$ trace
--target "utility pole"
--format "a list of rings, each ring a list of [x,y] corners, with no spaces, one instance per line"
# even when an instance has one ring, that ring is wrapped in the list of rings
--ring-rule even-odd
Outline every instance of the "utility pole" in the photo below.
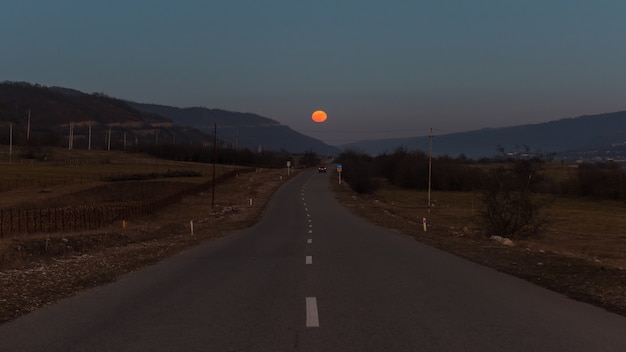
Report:
[[[212,208],[216,207],[215,206],[215,192],[216,174],[216,170],[217,148],[217,126],[215,121],[214,123],[214,131],[213,152],[213,165],[212,186]]]
[[[31,126],[30,128],[31,122],[31,111],[29,108],[28,112],[27,123],[27,144],[29,144],[30,136],[30,132]]]
[[[433,137],[432,132],[432,128],[430,128],[429,141],[429,158],[428,179],[428,214],[430,214],[431,208],[431,188],[432,168],[432,141]]]
[[[68,150],[72,150],[73,148],[73,136],[74,122],[70,122],[69,127],[69,137],[68,146]]]
[[[107,146],[107,151],[110,151],[111,145],[111,134],[112,132],[110,127],[108,131]]]
[[[10,139],[9,156],[9,163],[11,163],[12,159],[12,155],[13,137],[13,124],[10,124]]]

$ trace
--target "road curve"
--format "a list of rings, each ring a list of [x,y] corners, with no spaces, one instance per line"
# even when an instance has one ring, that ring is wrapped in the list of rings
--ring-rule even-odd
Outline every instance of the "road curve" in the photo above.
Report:
[[[305,170],[280,188],[270,202],[261,221],[253,227],[207,243],[157,264],[127,275],[115,283],[93,289],[0,326],[0,351],[592,351],[626,351],[626,319],[424,245],[406,236],[370,224],[355,216],[336,202],[328,188],[329,175]]]

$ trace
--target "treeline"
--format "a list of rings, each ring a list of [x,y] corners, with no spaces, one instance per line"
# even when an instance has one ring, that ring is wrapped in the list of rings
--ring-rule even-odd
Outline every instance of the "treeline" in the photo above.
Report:
[[[505,168],[513,174],[533,178],[529,186],[529,192],[555,195],[584,197],[601,200],[615,200],[626,201],[626,183],[624,170],[616,162],[608,162],[579,165],[568,172],[567,176],[550,172],[551,156],[528,153],[512,157],[504,155],[491,159],[471,160],[464,157],[452,158],[448,156],[434,157],[431,162],[428,155],[420,151],[410,151],[399,147],[395,152],[374,157],[354,150],[345,151],[337,159],[337,163],[341,163],[343,167],[342,176],[357,193],[371,193],[386,183],[405,189],[427,190],[429,182],[429,163],[431,163],[431,190],[436,191],[480,191],[485,190],[495,168]],[[534,173],[529,177],[530,167]]]
[[[294,155],[285,151],[256,151],[246,148],[233,149],[235,148],[219,147],[214,149],[212,145],[205,146],[197,145],[171,144],[163,144],[159,145],[153,145],[137,146],[134,150],[152,155],[161,158],[171,160],[205,163],[213,163],[229,165],[234,165],[265,168],[282,168],[286,167],[288,161],[296,167],[311,167],[320,164],[320,157],[312,151],[308,151],[301,155]]]

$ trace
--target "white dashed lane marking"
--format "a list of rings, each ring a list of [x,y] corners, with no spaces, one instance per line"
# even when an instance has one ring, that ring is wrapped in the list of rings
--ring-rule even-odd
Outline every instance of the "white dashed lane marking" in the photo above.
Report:
[[[316,297],[306,297],[306,327],[319,327],[319,319],[317,305]]]
[[[306,327],[309,328],[319,327],[319,318],[317,305],[317,301],[316,297],[305,297],[306,307]],[[306,213],[308,220],[308,233],[307,244],[312,244],[313,242],[312,235],[313,231],[312,229],[313,227],[310,213],[305,200],[305,193],[304,191],[305,187],[303,187],[301,196],[304,209]],[[313,260],[311,255],[305,256],[305,265],[312,265]]]

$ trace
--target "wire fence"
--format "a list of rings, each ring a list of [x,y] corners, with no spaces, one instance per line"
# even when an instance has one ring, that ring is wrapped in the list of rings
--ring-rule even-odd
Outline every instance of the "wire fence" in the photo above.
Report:
[[[208,189],[212,186],[213,180],[201,184],[195,185],[176,193],[167,196],[137,201],[120,202],[74,207],[44,208],[36,209],[0,209],[0,238],[10,237],[18,235],[28,235],[38,233],[53,233],[95,229],[106,226],[118,221],[135,219],[144,216],[153,214],[169,206],[181,201],[184,197],[197,194]],[[255,169],[240,169],[227,172],[217,177],[214,182],[219,183],[229,179],[241,173],[253,172]]]

